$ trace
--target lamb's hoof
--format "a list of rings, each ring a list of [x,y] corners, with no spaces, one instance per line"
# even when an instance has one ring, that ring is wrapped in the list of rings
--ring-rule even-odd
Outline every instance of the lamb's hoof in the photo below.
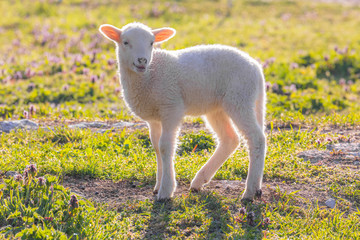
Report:
[[[156,200],[157,202],[162,203],[166,203],[171,201],[171,198],[161,198],[157,197]]]
[[[194,192],[199,192],[204,186],[210,182],[210,180],[208,180],[204,177],[203,176],[199,177],[199,175],[204,175],[198,173],[191,183],[190,186],[190,190],[194,190]]]
[[[158,194],[158,190],[156,189],[154,190],[153,191],[154,196],[155,195]]]
[[[242,198],[241,201],[242,204],[244,205],[248,205],[248,204],[253,202],[253,199],[246,198]]]
[[[157,196],[157,200],[160,201],[164,201],[162,200],[167,201],[169,198],[170,200],[173,196],[174,190],[171,191],[169,188],[168,191],[163,190],[165,189],[160,188],[158,193]]]
[[[259,190],[256,190],[255,194],[255,198],[257,199],[261,199],[262,194],[262,190],[261,189],[257,189]]]
[[[201,190],[201,188],[190,188],[190,192],[199,193]]]

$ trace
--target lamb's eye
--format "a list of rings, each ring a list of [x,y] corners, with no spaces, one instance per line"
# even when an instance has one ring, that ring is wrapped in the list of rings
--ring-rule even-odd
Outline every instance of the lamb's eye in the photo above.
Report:
[[[155,42],[151,42],[151,46],[153,46],[153,43]]]
[[[122,43],[125,45],[127,45],[130,44],[126,41]]]

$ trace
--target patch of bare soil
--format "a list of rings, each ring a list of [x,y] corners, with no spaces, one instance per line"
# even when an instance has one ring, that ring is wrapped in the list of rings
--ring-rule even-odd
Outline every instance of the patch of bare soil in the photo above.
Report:
[[[146,185],[142,186],[139,182],[124,181],[114,182],[110,180],[86,179],[76,179],[69,177],[65,177],[63,183],[64,186],[70,188],[71,191],[87,199],[92,200],[98,203],[104,203],[108,204],[110,208],[115,208],[115,209],[128,201],[139,200],[143,201],[147,199],[151,200],[155,200],[156,195],[153,194],[153,185]],[[325,206],[325,201],[331,197],[326,191],[322,191],[315,185],[293,184],[289,184],[282,182],[268,181],[263,183],[262,196],[262,201],[271,202],[279,200],[279,192],[288,194],[297,191],[295,196],[300,196],[300,201],[295,204],[301,206],[307,205],[309,199],[312,202],[319,202],[319,205]],[[201,190],[205,192],[211,191],[216,192],[221,195],[231,199],[239,199],[240,196],[245,187],[245,181],[221,180],[213,180]],[[179,183],[174,196],[189,195],[189,184]]]
[[[351,142],[360,143],[360,126],[355,126],[357,127],[347,128],[330,127],[324,128],[326,129],[321,130],[321,133],[335,133],[340,135],[340,137],[339,141],[342,142]]]
[[[326,150],[320,150],[314,149],[302,152],[298,154],[298,157],[302,158],[306,161],[310,161],[312,163],[317,165],[338,166],[345,167],[352,170],[358,171],[360,167],[360,143],[352,142],[345,142],[347,143],[328,144]]]

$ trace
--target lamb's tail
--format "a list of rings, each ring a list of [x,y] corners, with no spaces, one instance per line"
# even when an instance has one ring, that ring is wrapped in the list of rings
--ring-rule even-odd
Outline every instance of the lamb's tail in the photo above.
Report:
[[[259,71],[259,78],[258,76],[259,82],[259,89],[255,104],[256,116],[258,123],[262,130],[266,129],[265,128],[265,123],[266,103],[266,95],[265,82],[265,78],[263,72],[261,71],[263,70]]]

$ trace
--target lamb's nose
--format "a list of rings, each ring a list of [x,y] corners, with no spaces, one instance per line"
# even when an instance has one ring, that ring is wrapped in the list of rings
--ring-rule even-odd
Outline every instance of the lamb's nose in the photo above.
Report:
[[[145,58],[138,58],[138,62],[141,64],[146,64],[147,63],[147,59]]]

